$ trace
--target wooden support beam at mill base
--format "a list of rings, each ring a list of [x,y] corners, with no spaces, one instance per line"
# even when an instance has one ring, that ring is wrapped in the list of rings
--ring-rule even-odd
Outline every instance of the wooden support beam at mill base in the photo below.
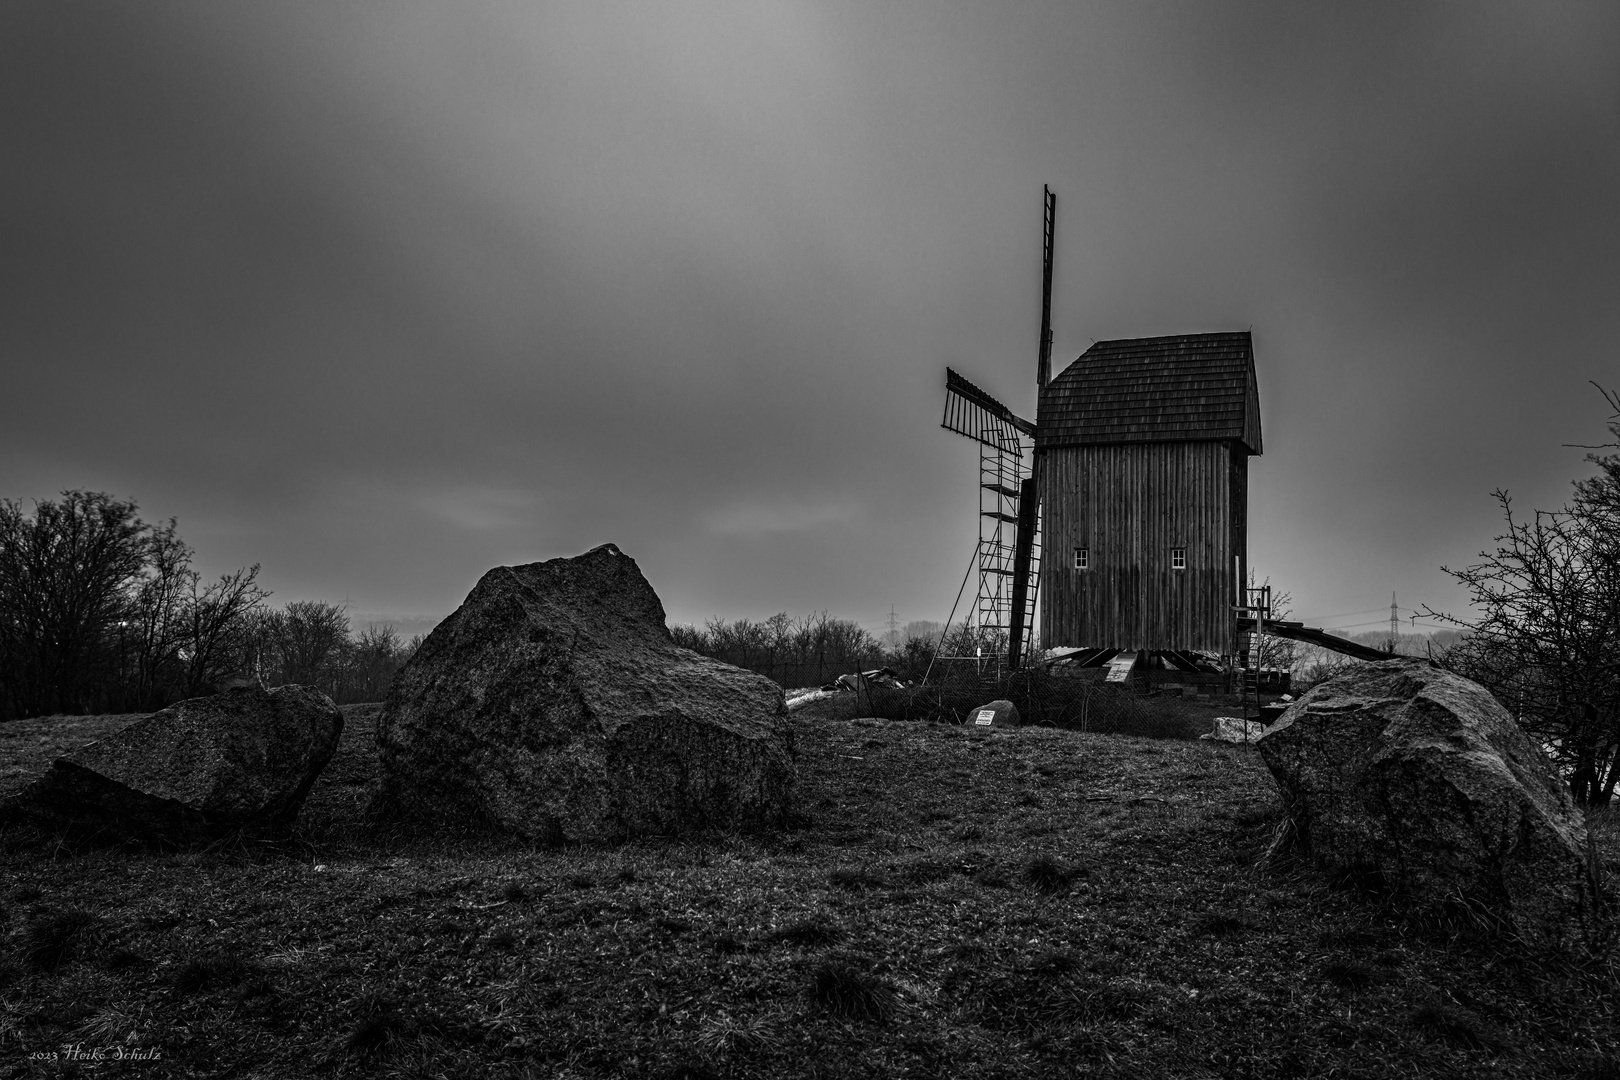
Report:
[[[1022,482],[1017,527],[1013,573],[1011,623],[1009,633],[1009,669],[1015,671],[1022,667],[1026,630],[1026,617],[1030,608],[1028,589],[1034,541],[1038,517],[1038,498],[1036,477],[1032,475]]]

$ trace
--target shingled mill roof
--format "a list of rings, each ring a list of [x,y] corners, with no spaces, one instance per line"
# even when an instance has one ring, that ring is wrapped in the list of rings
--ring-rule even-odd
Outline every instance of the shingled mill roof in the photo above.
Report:
[[[1243,443],[1253,455],[1262,453],[1259,401],[1250,332],[1238,332],[1099,341],[1053,379],[1040,394],[1036,426],[1038,448],[1113,443],[1200,440],[1233,440]]]

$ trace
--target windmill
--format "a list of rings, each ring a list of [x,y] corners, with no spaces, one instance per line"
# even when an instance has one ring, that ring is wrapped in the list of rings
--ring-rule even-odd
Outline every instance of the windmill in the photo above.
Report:
[[[1034,450],[1035,424],[1014,414],[1004,404],[948,367],[943,427],[979,443],[979,533],[973,569],[977,571],[977,593],[970,618],[983,645],[989,645],[998,666],[1004,657],[1009,671],[1019,668],[1034,621],[1039,582],[1039,553],[1036,543],[1039,526],[1039,503]],[[1038,351],[1037,390],[1044,388],[1049,378],[1052,341],[1051,304],[1055,231],[1055,193],[1043,187],[1044,242],[1042,320]]]

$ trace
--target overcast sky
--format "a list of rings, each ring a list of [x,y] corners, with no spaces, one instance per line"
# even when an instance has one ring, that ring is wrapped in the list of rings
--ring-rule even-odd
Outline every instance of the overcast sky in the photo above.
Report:
[[[0,495],[28,500],[80,487],[136,499],[148,520],[176,517],[209,573],[257,562],[276,599],[346,600],[359,617],[442,617],[490,566],[570,555],[611,540],[637,559],[676,622],[824,609],[881,630],[892,605],[900,620],[945,618],[976,537],[976,449],[939,427],[947,364],[1032,417],[1039,315],[1042,184],[1058,192],[1054,369],[1100,339],[1253,328],[1266,453],[1251,464],[1251,564],[1295,596],[1295,615],[1355,632],[1388,608],[1461,603],[1441,566],[1467,563],[1499,529],[1492,488],[1508,487],[1521,507],[1556,505],[1590,468],[1567,443],[1601,443],[1608,410],[1588,380],[1620,387],[1620,6],[1613,3],[760,4],[211,3],[9,3],[0,8]]]

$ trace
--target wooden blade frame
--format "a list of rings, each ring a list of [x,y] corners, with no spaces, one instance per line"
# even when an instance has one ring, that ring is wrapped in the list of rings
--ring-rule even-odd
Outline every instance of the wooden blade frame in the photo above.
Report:
[[[954,659],[974,660],[982,677],[986,672],[985,665],[992,664],[998,674],[1017,667],[1029,637],[1027,612],[1035,566],[1031,556],[1034,527],[1031,517],[1036,500],[1023,457],[1032,444],[1035,425],[1012,413],[1004,405],[953,370],[947,369],[947,393],[942,427],[980,443],[980,538],[976,559],[980,586],[971,617],[985,651]]]
[[[1056,197],[1054,192],[1043,186],[1044,196],[1044,239],[1042,320],[1038,362],[1037,389],[1043,391],[1050,379],[1050,361],[1052,345],[1051,313],[1055,247],[1055,215]]]
[[[1035,424],[1016,416],[997,400],[951,369],[947,367],[946,400],[942,427],[997,449],[1021,448],[1020,434],[1034,436]]]

